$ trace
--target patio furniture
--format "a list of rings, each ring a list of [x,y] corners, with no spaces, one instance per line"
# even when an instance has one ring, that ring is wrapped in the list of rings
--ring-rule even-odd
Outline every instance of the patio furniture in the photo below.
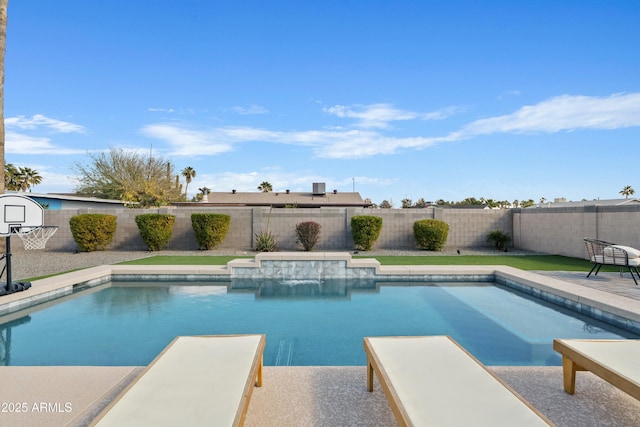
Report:
[[[638,369],[638,359],[640,355],[640,340],[592,340],[570,339],[554,339],[553,348],[562,355],[564,390],[569,394],[573,395],[575,391],[576,371],[590,371],[596,375],[637,399],[640,399],[640,369]]]
[[[414,336],[410,337],[364,337],[364,346],[367,357],[367,383],[369,391],[373,391],[375,373],[400,426],[489,426],[493,427],[510,426],[547,426],[553,424],[449,336]]]
[[[100,427],[151,426],[239,426],[243,424],[254,385],[262,386],[262,356],[265,344],[265,335],[218,335],[214,336],[183,336],[175,338],[154,360],[103,412],[92,424]]]
[[[594,275],[597,275],[603,265],[619,266],[621,275],[624,267],[626,267],[630,273],[636,285],[638,285],[636,274],[640,279],[640,271],[637,270],[640,265],[640,250],[628,246],[618,245],[598,239],[584,238],[587,252],[589,259],[594,265],[588,274],[587,278],[595,271]]]

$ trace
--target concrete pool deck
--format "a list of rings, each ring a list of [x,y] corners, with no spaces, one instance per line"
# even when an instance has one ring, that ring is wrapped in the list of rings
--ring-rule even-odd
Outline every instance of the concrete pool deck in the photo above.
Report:
[[[263,387],[254,390],[245,426],[383,426],[396,425],[383,393],[377,385],[373,393],[366,391],[366,367],[265,367]],[[112,398],[136,376],[141,367],[11,367],[0,367],[0,401],[7,408],[0,408],[0,425],[25,426],[86,426]],[[563,392],[561,367],[490,367],[534,406],[559,426],[640,426],[640,402],[589,373],[578,373],[578,391],[573,397]],[[584,273],[558,272],[545,272],[541,274],[503,267],[479,266],[392,266],[379,271],[392,277],[397,274],[484,274],[498,271],[507,276],[514,275],[519,281],[534,282],[547,291],[603,308],[619,310],[627,316],[640,318],[640,287],[635,286],[626,272],[624,278],[615,273],[601,273],[587,280]],[[180,274],[221,272],[222,266],[105,266],[91,268],[50,279],[34,282],[32,289],[2,298],[0,304],[20,304],[19,300],[62,289],[70,283],[92,280],[106,272]],[[17,404],[25,411],[16,413]],[[17,272],[13,277],[28,277]]]

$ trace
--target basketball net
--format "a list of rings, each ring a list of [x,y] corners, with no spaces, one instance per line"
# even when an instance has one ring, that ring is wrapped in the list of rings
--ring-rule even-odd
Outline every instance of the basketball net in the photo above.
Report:
[[[25,250],[32,250],[45,249],[46,242],[53,236],[58,229],[58,226],[42,226],[40,227],[32,228],[27,231],[20,231],[15,233],[23,242]]]

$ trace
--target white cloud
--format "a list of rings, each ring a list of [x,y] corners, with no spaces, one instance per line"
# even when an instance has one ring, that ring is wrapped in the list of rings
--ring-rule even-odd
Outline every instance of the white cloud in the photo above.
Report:
[[[148,108],[148,111],[153,112],[162,112],[171,113],[175,112],[175,110],[171,108]]]
[[[215,130],[211,131],[195,130],[189,129],[171,124],[152,124],[143,127],[140,132],[145,136],[165,141],[172,147],[169,154],[174,155],[188,157],[202,155],[213,155],[227,152],[232,150],[232,145],[228,142],[220,138],[221,134]]]
[[[56,155],[68,155],[86,153],[86,150],[71,149],[58,147],[52,144],[50,139],[46,137],[38,137],[21,134],[11,131],[7,131],[5,135],[5,151],[9,154],[28,154],[35,155],[39,154]]]
[[[459,110],[454,107],[446,108],[438,111],[423,113],[402,110],[395,108],[389,104],[379,103],[380,104],[360,105],[349,106],[337,105],[330,107],[325,107],[323,111],[341,118],[353,118],[359,120],[355,127],[366,128],[379,128],[383,129],[388,127],[390,122],[408,120],[441,120],[455,113]]]
[[[640,126],[640,92],[629,94],[615,94],[608,97],[597,97],[564,95],[552,98],[535,105],[525,106],[511,114],[490,118],[475,121],[465,126],[456,134],[460,137],[501,133],[551,133],[581,129],[616,129],[636,126]]]
[[[454,107],[431,113],[416,113],[396,109],[386,104],[376,104],[362,107],[358,110],[343,106],[334,106],[323,110],[339,117],[356,118],[363,129],[335,128],[319,130],[293,131],[278,131],[249,127],[221,127],[208,130],[194,130],[173,124],[151,124],[142,129],[143,135],[168,141],[174,151],[170,154],[185,156],[213,155],[232,150],[235,144],[246,142],[266,142],[310,147],[316,157],[336,159],[354,159],[394,153],[404,149],[423,149],[439,143],[455,141],[482,135],[504,133],[549,133],[579,129],[615,129],[640,125],[640,93],[628,94],[617,94],[607,97],[595,97],[562,95],[531,106],[526,106],[510,114],[474,121],[444,136],[427,137],[423,136],[399,137],[391,135],[384,129],[389,121],[414,119],[427,120],[444,119],[460,110]]]
[[[50,118],[40,114],[36,114],[30,117],[22,116],[11,117],[5,119],[5,126],[8,128],[16,128],[24,130],[30,130],[40,128],[62,133],[84,133],[85,129],[83,126],[68,122]]]
[[[261,106],[255,105],[256,104],[252,104],[247,107],[235,106],[230,108],[233,110],[233,111],[241,115],[250,115],[265,114],[269,113],[269,110]]]

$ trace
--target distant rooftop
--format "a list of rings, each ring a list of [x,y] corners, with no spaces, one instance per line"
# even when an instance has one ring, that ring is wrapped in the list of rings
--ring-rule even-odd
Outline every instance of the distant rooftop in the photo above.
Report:
[[[245,206],[300,207],[298,208],[311,207],[315,208],[322,207],[369,207],[372,205],[364,201],[358,192],[330,192],[322,194],[316,194],[312,192],[292,192],[288,191],[280,192],[240,192],[232,191],[230,192],[213,192],[208,194],[202,202],[178,203],[174,204],[178,206],[188,205],[209,206]]]
[[[566,201],[566,199],[562,198],[560,199],[556,199],[552,202],[546,202],[542,204],[538,204],[530,207],[531,208],[559,208],[574,207],[593,206],[597,205],[602,206],[614,206],[640,203],[640,199],[635,198],[623,199],[598,199],[594,200],[572,201]]]

